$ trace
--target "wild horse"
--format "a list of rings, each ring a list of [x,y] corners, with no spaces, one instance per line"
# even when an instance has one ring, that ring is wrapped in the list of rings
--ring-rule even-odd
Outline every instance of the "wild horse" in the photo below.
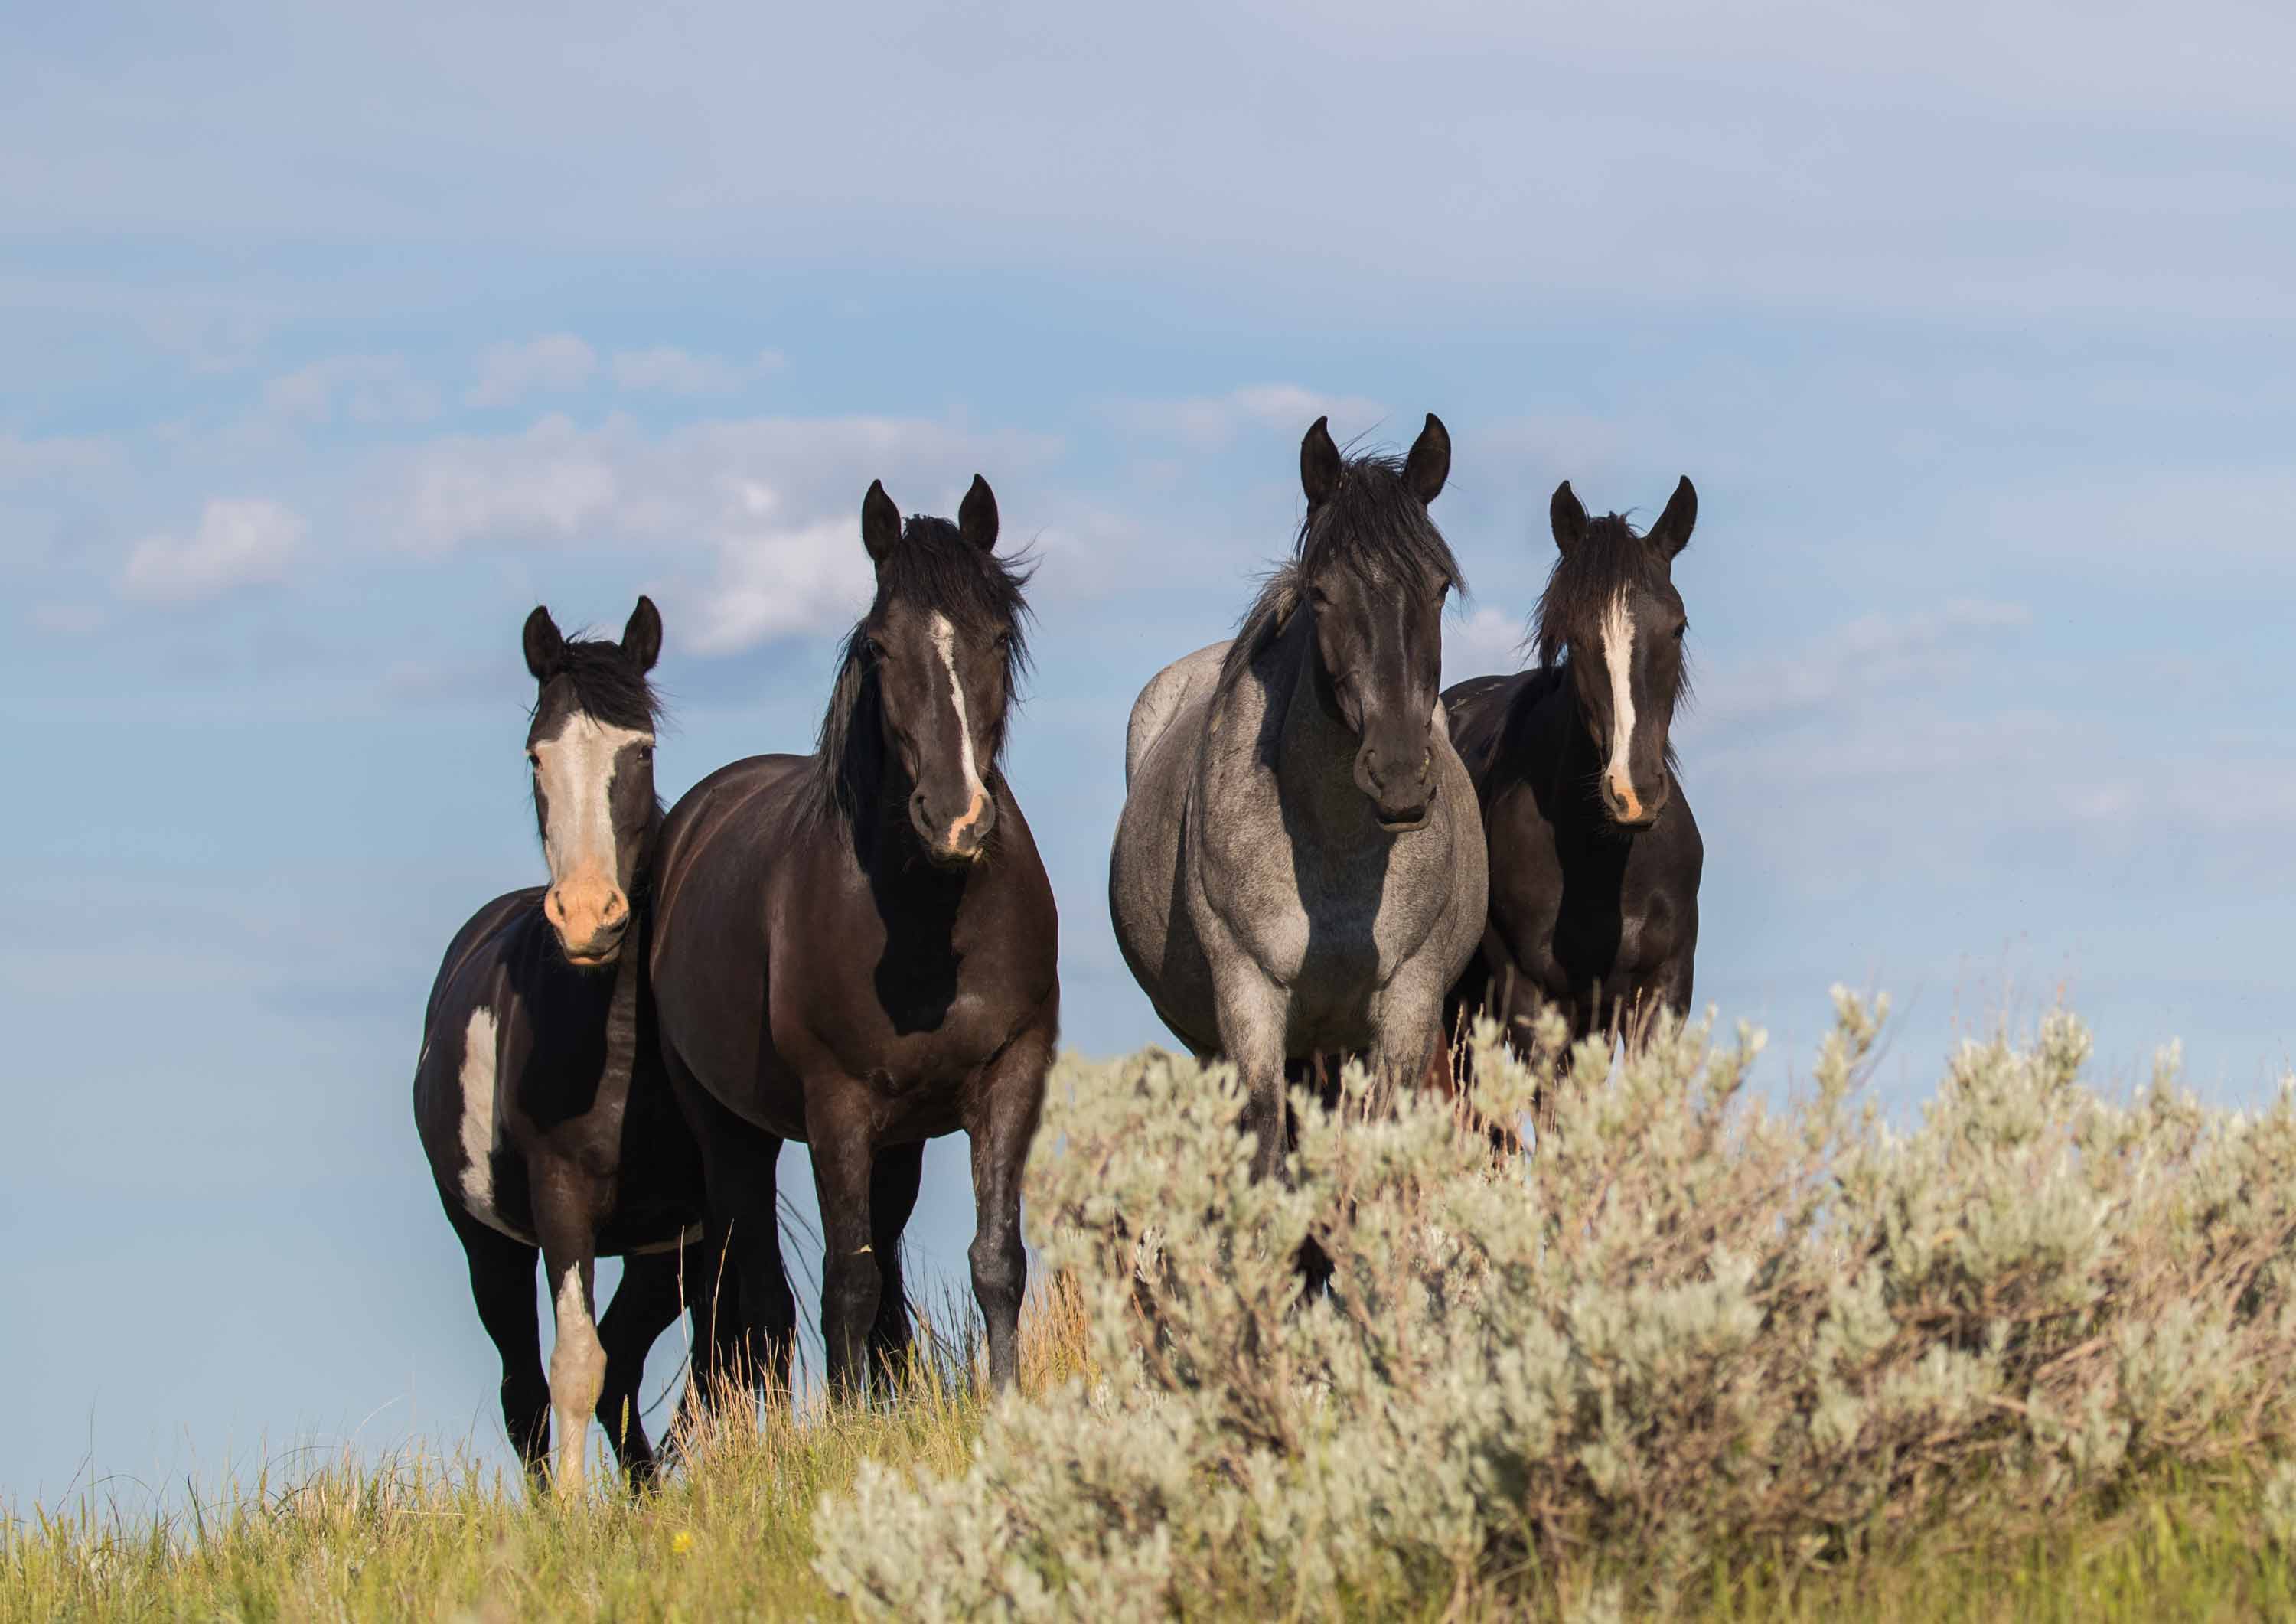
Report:
[[[1198,1054],[1226,1054],[1242,1076],[1259,1177],[1279,1172],[1286,1149],[1285,1079],[1327,1054],[1367,1054],[1383,1088],[1418,1082],[1439,1051],[1443,996],[1472,952],[1485,911],[1485,853],[1472,786],[1444,729],[1439,701],[1441,608],[1462,573],[1427,511],[1447,479],[1451,447],[1432,414],[1406,457],[1342,456],[1320,417],[1304,437],[1300,467],[1307,509],[1292,559],[1270,575],[1233,641],[1209,645],[1164,668],[1144,688],[1132,709],[1127,747],[1128,793],[1111,858],[1111,906],[1124,957],[1165,1023]]]
[[[524,627],[524,655],[539,690],[526,746],[551,883],[500,897],[473,915],[450,944],[430,999],[414,1088],[414,1120],[447,1214],[466,1252],[472,1298],[502,1359],[501,1406],[511,1439],[538,1480],[543,1472],[555,1410],[558,1490],[581,1489],[589,1417],[594,1413],[635,1480],[651,1480],[656,1462],[636,1410],[644,1356],[655,1339],[690,1303],[699,1345],[707,1325],[708,1280],[681,1280],[685,1243],[701,1233],[701,1162],[655,1057],[640,951],[629,941],[644,903],[648,850],[661,816],[652,783],[657,701],[646,677],[660,652],[662,625],[652,602],[641,596],[619,642],[563,639],[545,609],[536,608]],[[539,1250],[555,1306],[557,1336],[545,1382],[538,1348],[534,1265]],[[624,1276],[603,1319],[594,1319],[594,1258],[624,1255]]]
[[[1590,520],[1567,480],[1554,494],[1549,515],[1558,555],[1536,615],[1538,668],[1511,676],[1474,677],[1444,694],[1451,734],[1476,788],[1489,849],[1489,905],[1480,949],[1449,1000],[1453,1029],[1487,1009],[1521,1050],[1541,1008],[1559,1009],[1578,1038],[1606,1028],[1633,1035],[1655,1010],[1685,1011],[1691,999],[1703,847],[1677,778],[1669,727],[1686,689],[1684,644],[1688,619],[1670,573],[1696,522],[1696,492],[1685,476],[1646,536],[1617,513]]]
[[[822,1325],[832,1384],[850,1390],[862,1383],[865,1350],[895,1369],[911,1337],[898,1243],[917,1197],[924,1141],[962,1128],[969,1136],[977,1218],[970,1259],[995,1382],[1013,1382],[1026,1263],[1020,1226],[1020,1175],[1037,1128],[1058,1027],[1057,917],[1051,889],[1025,819],[998,767],[1014,683],[1024,666],[1025,573],[994,555],[999,521],[991,488],[976,475],[955,521],[901,514],[878,483],[862,504],[862,540],[875,567],[875,601],[849,636],[815,754],[758,756],[719,769],[680,799],[662,832],[652,955],[664,1056],[700,1140],[707,1182],[710,1256],[729,1249],[752,1377],[787,1384],[796,1315],[775,1232],[775,1159],[786,1138],[809,1144],[824,1239]]]

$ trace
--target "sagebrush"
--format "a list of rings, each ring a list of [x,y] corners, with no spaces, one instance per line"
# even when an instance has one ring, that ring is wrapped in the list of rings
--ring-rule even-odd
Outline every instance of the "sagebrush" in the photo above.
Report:
[[[1816,1566],[1981,1505],[1989,1518],[2107,1503],[2116,1485],[2276,1457],[2290,1441],[2296,1333],[2296,1106],[2286,1091],[2259,1115],[2203,1111],[2164,1066],[2129,1105],[2108,1103],[2078,1082],[2089,1039],[2070,1016],[2049,1016],[2031,1045],[1964,1045],[1915,1131],[1893,1134],[1857,1096],[1882,1012],[1838,991],[1837,1021],[1804,1097],[1774,1112],[1745,1090],[1759,1036],[1665,1021],[1628,1058],[1546,1029],[1529,1065],[1480,1031],[1465,1102],[1423,1096],[1371,1111],[1357,1076],[1334,1111],[1304,1103],[1287,1181],[1252,1182],[1234,1073],[1162,1054],[1058,1069],[1029,1185],[1035,1241],[1082,1291],[1093,1374],[993,1410],[966,1472],[948,1477],[869,1464],[816,1521],[824,1581],[865,1612],[914,1616],[1152,1618],[1258,1611],[1330,1612],[1400,1595],[1667,1603],[1726,1552],[1781,1551]],[[1553,1128],[1531,1155],[1494,1152],[1491,1128],[1520,1122],[1551,1073]],[[1334,1265],[1329,1292],[1303,1302],[1296,1259],[1311,1235]],[[2276,1483],[2262,1520],[2269,1537],[2296,1535],[2287,1484]]]

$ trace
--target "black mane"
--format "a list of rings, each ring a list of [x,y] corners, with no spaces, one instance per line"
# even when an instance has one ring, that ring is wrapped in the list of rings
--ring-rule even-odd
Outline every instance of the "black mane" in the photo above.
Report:
[[[1542,670],[1555,668],[1567,647],[1570,627],[1597,619],[1622,587],[1653,589],[1668,576],[1665,562],[1621,514],[1612,513],[1587,521],[1583,537],[1556,561],[1533,615],[1533,634]]]
[[[1236,681],[1298,606],[1308,577],[1332,565],[1407,583],[1434,582],[1431,591],[1467,591],[1463,571],[1426,508],[1404,480],[1405,460],[1398,455],[1373,454],[1346,459],[1337,491],[1302,519],[1292,557],[1269,572],[1242,622],[1223,665],[1218,685],[1223,691]]]
[[[548,684],[564,678],[572,685],[576,706],[583,712],[606,726],[651,732],[657,728],[663,708],[645,672],[637,668],[619,643],[609,639],[577,638],[564,642],[551,666]]]
[[[870,610],[842,641],[838,674],[819,732],[813,766],[813,810],[824,816],[861,817],[874,797],[882,767],[875,664],[869,649],[866,627],[890,601],[898,598],[944,615],[961,630],[1001,632],[1005,636],[1006,693],[1016,693],[1018,681],[1030,668],[1026,634],[1031,615],[1023,594],[1033,572],[1033,561],[1024,554],[1008,562],[968,542],[955,522],[917,514],[905,521],[901,540],[877,565],[877,591]],[[983,767],[994,771],[1004,743],[1000,731],[995,755]]]

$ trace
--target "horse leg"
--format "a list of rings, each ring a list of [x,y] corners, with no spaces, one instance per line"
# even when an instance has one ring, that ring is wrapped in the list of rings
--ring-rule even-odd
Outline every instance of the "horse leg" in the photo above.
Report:
[[[1039,1120],[1056,1030],[1056,1020],[1048,1010],[1046,1019],[1008,1044],[986,1070],[970,1102],[966,1122],[976,1206],[976,1233],[969,1251],[972,1284],[987,1330],[988,1372],[993,1390],[1007,1390],[1017,1383],[1019,1317],[1026,1284],[1027,1264],[1020,1217],[1023,1168]]]
[[[1339,1108],[1341,1073],[1347,1057],[1317,1051],[1302,1059],[1286,1061],[1285,1069],[1286,1102],[1284,1110],[1286,1152],[1298,1137],[1297,1112],[1290,1098],[1296,1091],[1309,1090],[1328,1111]],[[1302,1241],[1295,1257],[1295,1269],[1300,1278],[1302,1301],[1311,1301],[1326,1292],[1336,1266],[1316,1236],[1311,1234]]]
[[[1237,1069],[1246,1094],[1242,1126],[1256,1137],[1251,1174],[1256,1180],[1283,1176],[1287,1148],[1286,1017],[1284,994],[1250,965],[1221,975],[1216,971],[1215,995],[1222,1049]]]
[[[552,1486],[562,1502],[578,1497],[586,1484],[588,1428],[604,1391],[608,1360],[597,1327],[594,1292],[594,1217],[609,1204],[601,1183],[564,1164],[532,1160],[537,1226],[541,1237],[545,1276],[555,1308],[555,1336],[549,1365],[549,1387],[555,1446]]]
[[[706,1381],[729,1390],[704,1393],[709,1401],[753,1389],[785,1395],[790,1387],[798,1312],[781,1252],[777,1202],[777,1160],[783,1142],[731,1112],[694,1080],[672,1052],[664,1057],[702,1158],[705,1194],[705,1243],[693,1267],[704,1276],[697,1292],[689,1283],[689,1300],[706,1308],[709,1321],[706,1335],[697,1332],[696,1346],[709,1350],[699,1367]]]
[[[636,1487],[649,1487],[657,1475],[658,1464],[638,1410],[646,1356],[661,1333],[676,1319],[683,1307],[678,1250],[627,1257],[622,1277],[596,1329],[605,1357],[604,1381],[594,1414]]]
[[[549,1441],[549,1390],[541,1363],[534,1287],[537,1249],[504,1234],[472,1217],[451,1198],[446,1203],[449,1219],[464,1249],[472,1298],[484,1327],[501,1360],[500,1403],[507,1436],[537,1487],[544,1480]]]
[[[1399,975],[1382,996],[1378,1013],[1378,1036],[1370,1058],[1374,1089],[1366,1107],[1374,1113],[1391,1111],[1399,1093],[1423,1086],[1433,1074],[1442,1046],[1442,988],[1439,986],[1422,986]]]
[[[832,1392],[846,1398],[857,1397],[865,1379],[868,1344],[882,1294],[871,1219],[871,1192],[875,1159],[871,1104],[865,1085],[841,1079],[808,1079],[806,1087],[807,1131],[821,1215],[824,1248],[821,1326],[824,1342],[825,1371]]]
[[[925,1144],[921,1140],[912,1144],[891,1146],[879,1152],[873,1166],[870,1191],[871,1241],[880,1275],[880,1303],[868,1336],[872,1362],[886,1393],[890,1394],[906,1374],[914,1333],[903,1277],[900,1240],[915,1205],[921,1186]]]

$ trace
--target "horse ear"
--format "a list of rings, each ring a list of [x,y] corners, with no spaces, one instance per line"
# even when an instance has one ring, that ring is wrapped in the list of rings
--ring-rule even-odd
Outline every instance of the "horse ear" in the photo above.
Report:
[[[1328,499],[1339,488],[1342,467],[1341,455],[1329,432],[1327,417],[1319,415],[1303,439],[1300,453],[1301,484],[1308,504],[1312,507]]]
[[[625,656],[636,661],[641,671],[650,671],[659,659],[662,642],[662,625],[659,611],[650,597],[641,595],[627,624],[621,640],[621,646]]]
[[[1567,555],[1584,536],[1588,516],[1566,479],[1556,489],[1550,503],[1550,522],[1558,551]]]
[[[999,520],[996,500],[989,486],[977,472],[959,509],[959,529],[964,538],[984,553],[993,551],[998,536]]]
[[[1697,497],[1694,488],[1686,475],[1680,480],[1664,512],[1647,533],[1646,539],[1658,545],[1670,561],[1688,545],[1697,516]]]
[[[885,491],[880,480],[873,480],[865,497],[862,511],[862,538],[872,561],[882,562],[901,538],[902,526],[899,510]]]
[[[522,634],[523,649],[529,670],[537,682],[547,682],[554,673],[564,647],[562,637],[545,607],[538,605],[527,619]]]
[[[1443,489],[1447,479],[1451,460],[1451,441],[1444,423],[1431,412],[1426,417],[1424,428],[1408,454],[1404,472],[1406,485],[1424,505],[1432,503]]]

